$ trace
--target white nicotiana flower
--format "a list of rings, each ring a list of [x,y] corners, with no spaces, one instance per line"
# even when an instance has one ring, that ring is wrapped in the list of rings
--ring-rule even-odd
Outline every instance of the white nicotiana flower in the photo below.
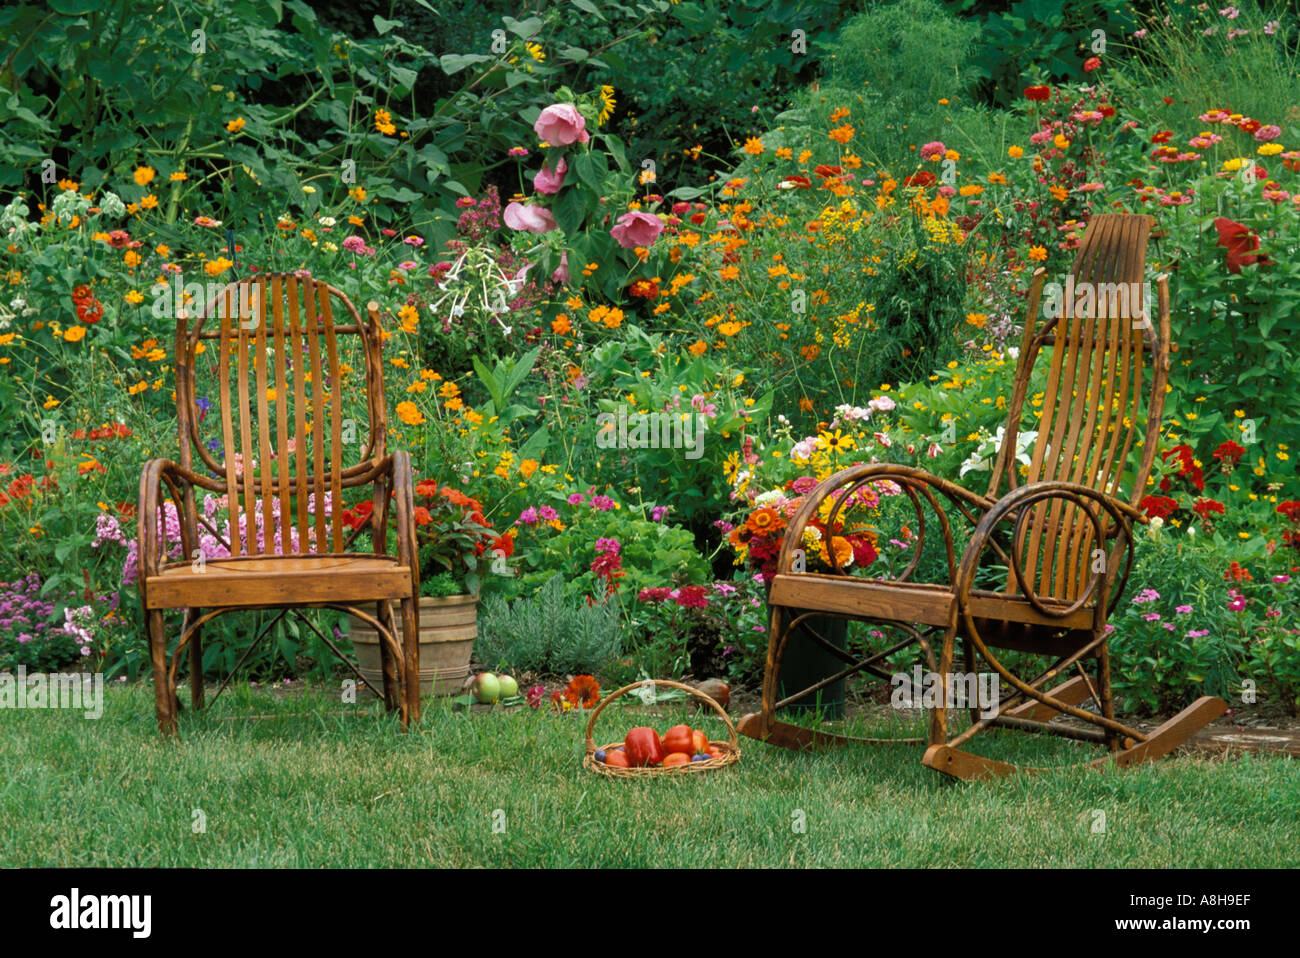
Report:
[[[981,430],[981,435],[985,437],[978,448],[962,464],[959,470],[959,478],[973,471],[990,471],[993,460],[1003,443],[1005,427],[999,426],[995,435],[989,438]],[[1016,441],[1016,461],[1026,465],[1031,463],[1030,451],[1037,439],[1037,431],[1017,432]]]

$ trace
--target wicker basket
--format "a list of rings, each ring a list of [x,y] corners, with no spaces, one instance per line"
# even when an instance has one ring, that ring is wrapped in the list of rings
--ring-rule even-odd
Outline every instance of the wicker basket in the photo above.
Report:
[[[587,724],[583,766],[596,773],[621,778],[636,778],[695,773],[719,769],[737,762],[740,757],[737,732],[726,712],[714,699],[694,688],[671,680],[648,680],[625,686],[606,696],[593,711]],[[726,725],[729,735],[728,742],[711,741],[710,745],[722,752],[718,757],[671,767],[632,767],[610,766],[595,760],[594,755],[599,747],[595,744],[593,733],[597,719],[606,706],[619,697],[635,689],[646,687],[650,681],[654,686],[680,689],[708,704],[719,714]],[[599,748],[611,750],[622,745],[621,740]]]

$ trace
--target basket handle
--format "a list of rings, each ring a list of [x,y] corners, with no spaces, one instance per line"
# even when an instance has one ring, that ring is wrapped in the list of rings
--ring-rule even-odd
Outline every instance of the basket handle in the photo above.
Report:
[[[649,679],[627,685],[611,693],[601,700],[593,711],[587,724],[585,740],[587,754],[593,754],[596,749],[593,733],[597,718],[609,703],[632,690],[646,687],[648,681],[657,687],[661,686],[683,690],[708,704],[720,715],[726,726],[729,734],[729,746],[734,750],[738,748],[737,731],[726,712],[713,698],[695,688],[672,680]]]

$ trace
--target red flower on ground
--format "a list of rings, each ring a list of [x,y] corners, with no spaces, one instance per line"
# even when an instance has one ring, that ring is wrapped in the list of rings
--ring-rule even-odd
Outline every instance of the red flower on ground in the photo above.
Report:
[[[573,678],[564,691],[563,695],[564,699],[576,707],[587,708],[593,708],[600,702],[599,683],[590,675],[578,675]]]

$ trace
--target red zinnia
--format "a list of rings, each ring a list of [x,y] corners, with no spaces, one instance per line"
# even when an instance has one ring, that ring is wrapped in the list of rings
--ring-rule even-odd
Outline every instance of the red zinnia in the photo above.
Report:
[[[1147,495],[1139,503],[1139,508],[1143,510],[1149,518],[1164,518],[1171,514],[1178,509],[1178,502],[1174,499],[1168,497]]]
[[[1031,101],[1044,102],[1050,98],[1051,92],[1051,88],[1046,85],[1036,85],[1028,87],[1024,91],[1025,97]]]
[[[823,164],[815,167],[814,172],[817,176],[826,177],[837,176],[843,173],[843,168],[840,166],[832,166]]]
[[[702,586],[695,585],[690,585],[679,588],[676,604],[682,607],[704,608],[708,606],[707,590]]]
[[[659,292],[659,287],[658,283],[652,280],[640,279],[631,284],[628,291],[630,296],[645,299],[652,299],[658,296]]]
[[[906,187],[927,187],[936,183],[936,176],[928,171],[923,170],[905,178],[902,184]]]
[[[1300,523],[1300,500],[1289,500],[1278,505],[1276,512],[1284,516],[1290,521],[1294,523]]]
[[[1204,498],[1198,498],[1192,507],[1194,512],[1203,519],[1207,518],[1210,513],[1225,514],[1225,509],[1224,504],[1212,499]]]
[[[1216,448],[1212,454],[1213,458],[1235,467],[1245,454],[1246,450],[1234,441],[1229,440],[1222,443]]]

